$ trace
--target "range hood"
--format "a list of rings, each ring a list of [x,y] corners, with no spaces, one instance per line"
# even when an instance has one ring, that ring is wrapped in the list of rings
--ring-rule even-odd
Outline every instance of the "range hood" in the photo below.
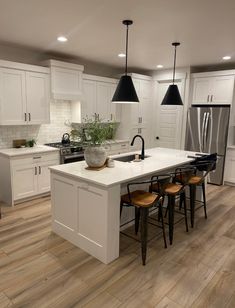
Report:
[[[81,101],[83,97],[82,88],[82,75],[84,70],[84,66],[72,63],[54,60],[49,60],[42,62],[46,65],[49,66],[50,70],[51,80],[51,92],[52,98],[59,100]]]

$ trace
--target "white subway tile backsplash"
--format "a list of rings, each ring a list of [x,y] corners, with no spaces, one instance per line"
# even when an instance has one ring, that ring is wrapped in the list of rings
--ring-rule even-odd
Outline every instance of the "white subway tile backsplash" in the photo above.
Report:
[[[61,140],[63,133],[70,132],[71,128],[70,128],[69,124],[71,120],[71,103],[67,101],[56,101],[52,101],[50,105],[50,124],[34,125],[29,125],[7,126],[0,126],[0,148],[7,148],[12,147],[12,139],[36,139],[37,144],[42,144],[52,142],[57,142]]]

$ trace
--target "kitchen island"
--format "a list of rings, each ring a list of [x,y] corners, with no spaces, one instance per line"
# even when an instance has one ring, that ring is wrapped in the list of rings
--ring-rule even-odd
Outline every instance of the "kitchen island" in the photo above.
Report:
[[[174,169],[175,167],[189,163],[194,159],[187,156],[195,156],[193,152],[162,148],[154,148],[145,151],[148,158],[140,162],[127,162],[115,161],[115,168],[106,168],[100,171],[85,170],[86,165],[85,161],[51,167],[52,224],[52,228],[54,232],[87,252],[101,261],[107,264],[119,257],[120,208],[120,194],[126,192],[126,184],[134,180],[139,180],[144,178],[148,179],[154,174],[160,174]],[[125,156],[134,152],[122,154],[117,157]]]

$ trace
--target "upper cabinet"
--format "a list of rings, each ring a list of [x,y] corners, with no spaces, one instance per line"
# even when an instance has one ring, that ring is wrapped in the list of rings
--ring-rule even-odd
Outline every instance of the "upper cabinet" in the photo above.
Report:
[[[82,95],[82,77],[84,66],[65,62],[53,60],[48,60],[50,61],[43,62],[50,66],[51,72],[51,93],[53,98],[56,99],[76,101],[80,100]]]
[[[34,124],[38,124],[49,123],[50,119],[49,98],[49,71],[47,68],[34,66],[6,61],[0,61],[0,125],[11,125]]]
[[[234,81],[234,72],[228,71],[223,71],[219,72],[194,74],[193,75],[193,81],[192,104],[231,104],[233,99]]]
[[[81,102],[81,118],[83,119],[87,117],[91,118],[92,116],[96,115],[100,120],[105,121],[120,121],[120,110],[121,106],[117,104],[113,104],[111,101],[117,85],[117,80],[110,78],[96,76],[90,75],[84,75],[83,80],[83,96]]]

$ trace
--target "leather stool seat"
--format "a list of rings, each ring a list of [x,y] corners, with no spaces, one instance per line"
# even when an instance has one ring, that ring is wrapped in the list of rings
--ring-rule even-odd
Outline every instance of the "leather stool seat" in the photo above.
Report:
[[[159,194],[154,194],[141,190],[137,190],[130,193],[130,196],[127,194],[121,196],[121,201],[124,203],[130,203],[135,206],[140,207],[150,207],[161,198]],[[131,197],[131,201],[130,199]]]

